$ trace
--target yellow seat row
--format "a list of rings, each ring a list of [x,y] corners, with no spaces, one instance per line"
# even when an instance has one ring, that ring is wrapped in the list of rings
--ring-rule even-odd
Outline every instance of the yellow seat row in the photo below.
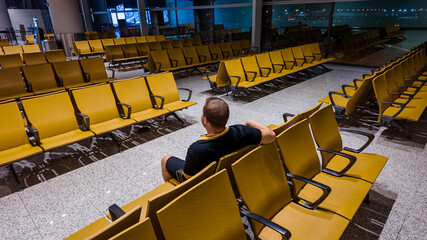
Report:
[[[317,106],[307,112],[314,113],[296,124],[295,117],[280,126],[283,130],[272,144],[257,147],[249,146],[222,158],[217,163],[212,163],[196,175],[176,186],[167,182],[121,209],[116,204],[109,207],[112,224],[103,217],[67,238],[67,240],[76,239],[132,239],[137,236],[143,236],[147,239],[247,239],[240,215],[249,217],[256,239],[339,239],[368,192],[387,160],[384,156],[357,152],[343,148],[341,138],[331,105],[321,109]],[[323,163],[320,167],[313,138],[310,132],[309,122],[312,128],[315,141],[321,147]],[[247,209],[238,207],[235,197],[241,197]],[[293,185],[289,186],[288,181],[292,181]],[[311,231],[306,231],[308,225]]]
[[[20,67],[24,65],[33,65],[46,63],[50,63],[66,61],[66,57],[63,50],[49,50],[51,51],[41,52],[25,53],[19,54],[19,53],[3,55],[0,55],[0,69],[5,69],[9,68]]]
[[[385,48],[384,44],[387,40],[386,39],[382,39],[380,36],[379,30],[371,30],[369,31],[355,34],[341,39],[341,47],[343,52],[348,53],[353,53],[364,50],[377,45],[381,45]]]
[[[19,54],[28,53],[41,52],[41,51],[38,45],[34,44],[32,45],[13,46],[2,46],[0,50],[0,55],[11,54]]]
[[[101,84],[73,89],[68,92],[63,91],[30,97],[24,97],[19,100],[23,108],[19,109],[16,101],[0,104],[1,119],[2,123],[0,131],[0,165],[6,165],[41,152],[73,143],[92,136],[104,134],[123,127],[148,120],[163,115],[167,116],[172,115],[182,122],[184,122],[174,113],[197,103],[188,100],[191,96],[191,90],[189,90],[189,97],[185,100],[181,100],[172,73],[166,73],[157,75],[151,75],[144,78],[135,78],[127,80],[115,81],[110,84]],[[24,114],[26,120],[22,120],[21,109]],[[10,164],[12,172],[14,167]],[[14,174],[18,183],[18,177]]]

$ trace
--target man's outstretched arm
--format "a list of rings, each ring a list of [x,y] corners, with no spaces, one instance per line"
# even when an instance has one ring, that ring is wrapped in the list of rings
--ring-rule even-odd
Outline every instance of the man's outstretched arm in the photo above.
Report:
[[[263,134],[263,138],[261,144],[268,144],[274,141],[276,137],[276,134],[270,129],[266,126],[254,120],[248,120],[245,124],[246,126],[259,129],[262,133]]]

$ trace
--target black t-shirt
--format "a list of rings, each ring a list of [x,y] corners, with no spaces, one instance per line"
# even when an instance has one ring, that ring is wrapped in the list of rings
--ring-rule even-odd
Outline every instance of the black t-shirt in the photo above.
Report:
[[[228,127],[221,133],[211,136],[204,135],[190,146],[187,152],[185,165],[183,172],[188,176],[192,176],[196,174],[212,162],[217,161],[222,157],[238,150],[248,145],[256,145],[261,144],[262,138],[263,138],[261,130],[242,125],[234,125],[229,127]]]

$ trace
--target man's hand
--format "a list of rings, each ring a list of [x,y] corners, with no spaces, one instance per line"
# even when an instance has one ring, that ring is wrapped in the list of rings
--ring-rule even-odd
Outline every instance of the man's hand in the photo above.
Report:
[[[245,124],[246,126],[259,129],[260,130],[261,130],[263,137],[261,144],[267,144],[271,143],[275,140],[276,136],[276,134],[270,129],[266,126],[260,123],[253,120],[248,120]]]

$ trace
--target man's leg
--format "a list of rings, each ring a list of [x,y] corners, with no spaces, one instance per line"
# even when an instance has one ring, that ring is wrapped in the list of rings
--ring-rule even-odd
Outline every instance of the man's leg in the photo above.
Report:
[[[180,170],[178,169],[183,169],[185,164],[185,161],[173,156],[169,155],[165,156],[164,156],[161,161],[162,173],[163,178],[165,182],[166,182],[173,178],[176,178],[176,171]]]

